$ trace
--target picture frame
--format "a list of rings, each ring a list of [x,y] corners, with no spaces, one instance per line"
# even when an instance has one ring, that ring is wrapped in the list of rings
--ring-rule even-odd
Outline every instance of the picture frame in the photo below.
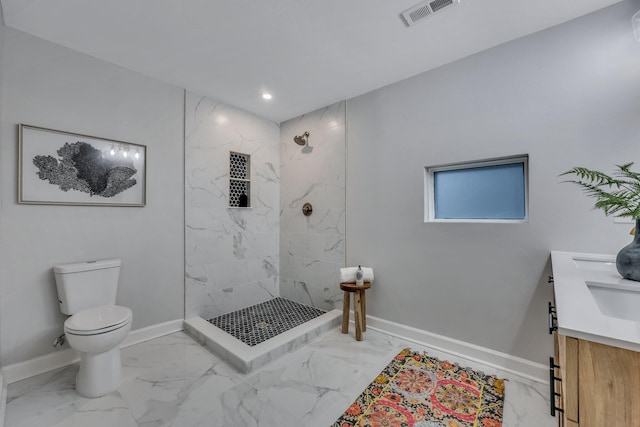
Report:
[[[146,203],[146,146],[138,144],[23,124],[19,124],[18,204],[58,205],[117,206],[143,207]]]

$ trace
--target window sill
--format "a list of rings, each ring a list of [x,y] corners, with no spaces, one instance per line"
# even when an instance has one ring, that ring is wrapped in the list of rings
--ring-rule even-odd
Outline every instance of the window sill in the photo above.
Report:
[[[442,223],[468,223],[477,224],[482,223],[487,224],[524,224],[529,222],[529,219],[517,220],[512,220],[488,219],[430,219],[424,221],[425,224]]]

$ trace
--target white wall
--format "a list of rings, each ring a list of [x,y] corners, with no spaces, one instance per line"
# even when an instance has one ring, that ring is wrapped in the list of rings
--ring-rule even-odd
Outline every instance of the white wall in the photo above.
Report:
[[[290,120],[281,124],[280,146],[281,200],[281,214],[280,255],[281,265],[280,291],[283,297],[327,310],[342,302],[342,293],[339,288],[339,268],[345,265],[345,180],[346,176],[345,115],[345,102],[343,101]],[[301,147],[292,140],[297,135],[301,135],[306,131],[310,132],[308,147]],[[307,201],[313,205],[313,213],[308,218],[302,214],[302,207]]]
[[[200,316],[207,319],[265,301],[279,295],[279,208],[280,204],[279,153],[279,129],[278,124],[187,91],[185,113],[186,132],[185,145],[185,165],[186,317]],[[250,173],[251,177],[250,208],[229,208],[229,151],[251,155]]]
[[[54,351],[50,342],[61,333],[65,317],[59,312],[52,269],[55,264],[113,257],[123,260],[117,303],[132,308],[134,329],[183,317],[183,251],[183,90],[8,28],[4,28],[2,74],[0,173],[0,365],[7,365]],[[147,145],[147,206],[142,208],[17,205],[17,123],[23,123]]]
[[[361,263],[374,266],[377,278],[367,300],[369,314],[546,364],[552,344],[546,329],[546,303],[552,296],[552,288],[546,284],[550,250],[614,253],[630,241],[630,225],[615,224],[601,212],[591,210],[593,202],[572,185],[562,183],[558,175],[576,165],[612,171],[614,164],[635,161],[640,170],[640,44],[634,40],[629,19],[640,5],[638,1],[627,1],[568,23],[489,50],[348,101],[347,230],[347,264]],[[530,221],[525,224],[423,224],[423,170],[424,166],[527,153],[530,157]]]

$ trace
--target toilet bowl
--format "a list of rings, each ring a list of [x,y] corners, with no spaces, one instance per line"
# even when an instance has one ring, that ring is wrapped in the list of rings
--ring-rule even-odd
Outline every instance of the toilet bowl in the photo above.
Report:
[[[80,353],[80,367],[76,379],[76,391],[81,395],[87,397],[99,397],[119,389],[121,372],[120,350],[119,346],[129,333],[131,327],[132,313],[129,308],[115,305],[105,305],[78,311],[64,322],[64,330],[69,346]]]
[[[64,323],[64,330],[69,346],[80,353],[80,369],[76,378],[76,391],[81,395],[87,397],[97,397],[116,391],[120,384],[121,367],[119,345],[129,333],[131,326],[132,313],[130,309],[116,304],[116,293],[118,287],[121,259],[105,259],[54,266],[53,270],[56,284],[59,305],[61,312],[70,316]]]

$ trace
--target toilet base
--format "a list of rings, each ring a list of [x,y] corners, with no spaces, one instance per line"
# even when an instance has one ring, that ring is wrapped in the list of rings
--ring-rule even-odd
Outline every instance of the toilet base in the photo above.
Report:
[[[121,366],[120,349],[118,346],[106,352],[97,354],[80,353],[81,358],[79,371],[76,377],[76,391],[82,396],[92,398],[103,396],[117,390],[120,386],[121,382]]]

